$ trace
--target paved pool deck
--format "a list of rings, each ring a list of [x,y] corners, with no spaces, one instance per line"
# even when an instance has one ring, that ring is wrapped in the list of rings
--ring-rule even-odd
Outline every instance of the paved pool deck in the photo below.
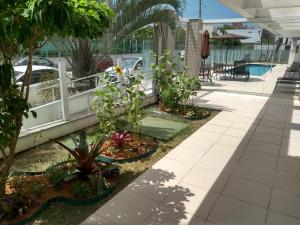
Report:
[[[274,90],[276,79],[284,75],[287,66],[279,65],[259,81],[255,77],[248,82],[238,81],[215,81],[215,86],[205,86],[195,99],[195,103],[202,106],[218,108],[224,110],[189,137],[162,159],[82,223],[86,225],[189,225],[300,225],[300,103],[298,99],[299,93],[295,87],[283,85]]]

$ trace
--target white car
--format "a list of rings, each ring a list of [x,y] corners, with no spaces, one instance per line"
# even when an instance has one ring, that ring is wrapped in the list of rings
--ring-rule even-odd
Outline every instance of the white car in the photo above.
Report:
[[[54,85],[58,84],[59,74],[58,69],[54,67],[40,66],[33,65],[32,70],[32,75],[30,87],[29,100],[29,101],[33,107],[34,106],[40,105],[46,102],[45,97],[46,96],[43,96],[42,92],[46,87],[50,85]],[[18,85],[21,86],[24,81],[25,73],[27,69],[27,66],[15,66],[14,69],[15,77]],[[48,95],[52,95],[52,90],[50,89],[46,90],[48,91],[44,91],[44,93],[48,93]],[[55,99],[51,99],[47,102],[53,100]],[[49,96],[49,98],[53,97]],[[57,87],[56,90],[57,92]]]
[[[121,61],[121,67],[124,71],[125,75],[129,78],[134,76],[138,73],[143,69],[143,58],[141,57],[130,57],[126,58],[123,58]],[[111,67],[106,70],[105,69],[105,73],[109,75],[111,78],[109,79],[113,82],[115,82],[119,80],[119,76],[115,73],[115,67]]]

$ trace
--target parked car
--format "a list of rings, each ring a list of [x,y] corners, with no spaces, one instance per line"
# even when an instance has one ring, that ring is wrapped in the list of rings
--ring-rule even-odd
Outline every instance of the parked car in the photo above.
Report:
[[[34,106],[41,105],[41,104],[49,102],[57,99],[53,99],[53,97],[59,98],[58,97],[59,93],[59,87],[56,87],[53,89],[44,89],[48,86],[54,85],[59,83],[58,82],[59,76],[58,69],[54,67],[40,66],[34,65],[32,68],[32,76],[30,86],[29,101],[33,107]],[[24,81],[26,69],[27,69],[27,65],[25,66],[16,66],[14,67],[14,71],[16,79],[18,85],[21,86]],[[53,91],[54,89],[54,97],[53,95]]]
[[[97,70],[97,72],[103,72],[108,69],[108,68],[113,66],[113,61],[111,57],[109,55],[103,54],[104,55],[99,55],[95,57],[96,64]]]
[[[33,57],[33,65],[45,66],[50,67],[56,67],[57,69],[58,65],[57,64],[50,60],[45,58],[39,57]],[[28,63],[28,57],[25,57],[21,59],[14,64],[14,66],[26,66]]]
[[[130,79],[139,73],[143,68],[143,58],[141,57],[131,57],[129,58],[123,58],[120,65],[124,71],[125,74],[128,79]],[[111,77],[110,80],[114,82],[119,80],[119,76],[117,75],[115,71],[115,67],[114,66],[109,68],[104,72],[110,77]]]

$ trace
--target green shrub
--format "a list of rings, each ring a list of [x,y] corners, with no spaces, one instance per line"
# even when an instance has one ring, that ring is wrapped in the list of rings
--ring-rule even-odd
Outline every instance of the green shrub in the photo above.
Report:
[[[99,123],[100,133],[105,135],[106,134],[108,135],[112,133],[115,129],[115,123],[116,123],[114,114],[114,110],[118,107],[120,106],[119,99],[121,99],[121,93],[118,87],[114,84],[108,79],[104,79],[101,81],[102,87],[95,91],[94,95],[93,104],[93,108],[96,113],[99,120]]]
[[[63,182],[65,177],[66,177],[67,173],[67,171],[63,168],[59,166],[51,166],[46,172],[47,175],[50,182],[54,187],[59,188],[60,186]]]
[[[198,77],[188,74],[186,68],[181,72],[176,73],[176,65],[173,61],[173,57],[169,52],[165,52],[160,59],[161,63],[158,65],[154,65],[152,66],[154,73],[154,78],[153,78],[156,83],[157,92],[158,92],[160,100],[163,105],[168,108],[174,109],[181,104],[186,104],[191,97],[196,95],[197,91],[201,89],[201,83]]]
[[[161,64],[157,65],[153,64],[152,66],[153,74],[153,79],[155,83],[157,94],[161,95],[162,92],[166,89],[168,85],[172,83],[176,75],[174,72],[176,71],[176,65],[173,61],[173,57],[170,51],[165,51],[159,59]]]
[[[180,99],[180,97],[177,90],[176,86],[170,84],[161,92],[160,99],[162,105],[168,108],[173,109],[177,107],[175,106],[178,106]]]
[[[125,107],[125,111],[126,117],[128,123],[131,127],[132,131],[137,134],[139,133],[141,125],[141,121],[143,114],[143,100],[145,96],[144,91],[140,90],[143,77],[143,76],[139,75],[134,79],[135,80],[129,83],[131,84],[126,85],[125,92],[123,99],[123,103]]]
[[[71,190],[73,194],[76,198],[83,199],[87,198],[93,195],[93,191],[90,185],[86,182],[79,180],[75,182],[74,182],[71,187]]]
[[[45,184],[37,182],[33,182],[29,184],[28,188],[30,193],[35,196],[39,196],[45,192],[46,190]]]

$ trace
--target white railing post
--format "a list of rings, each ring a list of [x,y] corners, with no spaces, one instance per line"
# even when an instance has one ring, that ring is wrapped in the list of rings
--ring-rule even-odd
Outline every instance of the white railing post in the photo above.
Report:
[[[65,62],[60,59],[58,64],[59,70],[59,74],[60,90],[61,98],[62,114],[63,120],[67,121],[68,120],[70,119],[69,107],[68,96],[67,77],[66,67]]]

